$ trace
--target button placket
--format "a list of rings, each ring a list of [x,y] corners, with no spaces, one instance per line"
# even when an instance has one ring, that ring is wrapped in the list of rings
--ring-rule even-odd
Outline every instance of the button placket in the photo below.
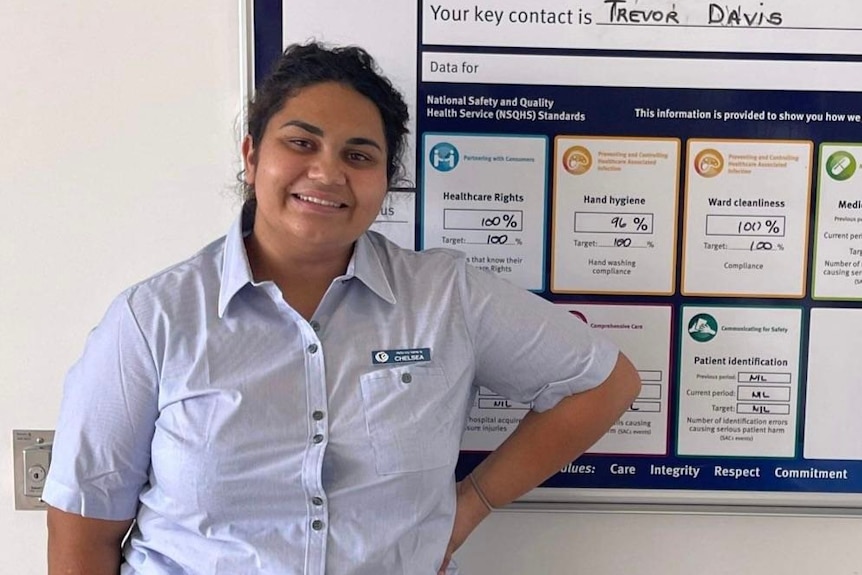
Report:
[[[312,420],[315,422],[315,426],[321,431],[324,431],[325,425],[322,423],[325,418],[325,411],[317,409],[313,411],[311,415]],[[323,498],[319,496],[312,496],[311,501],[312,505],[317,508],[322,508],[325,502]],[[315,445],[323,442],[324,438],[323,433],[317,433],[312,437],[312,441]],[[323,528],[323,523],[319,520],[312,521],[312,529],[320,531],[319,530]],[[319,528],[314,527],[318,524]]]
[[[327,413],[328,409],[325,356],[321,334],[323,330],[316,318],[300,326],[303,347],[296,351],[303,353],[305,362],[305,378],[307,407],[303,410],[309,425],[306,452],[303,465],[303,482],[307,514],[305,520],[308,549],[314,564],[324,566],[329,517],[327,501],[322,478],[324,457],[327,449],[328,437]],[[315,574],[322,575],[323,570],[314,569]]]
[[[321,444],[325,439],[324,433],[326,429],[326,425],[323,421],[325,418],[325,413],[321,410],[314,410],[311,415],[311,417],[314,422],[314,426],[317,431],[312,437],[312,442],[315,444]]]

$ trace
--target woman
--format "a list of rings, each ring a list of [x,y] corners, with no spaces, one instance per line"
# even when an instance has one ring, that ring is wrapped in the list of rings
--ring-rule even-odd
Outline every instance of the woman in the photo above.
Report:
[[[450,556],[489,512],[530,490],[599,439],[637,395],[640,381],[628,360],[574,317],[542,299],[467,265],[463,254],[441,249],[418,254],[401,249],[369,230],[389,186],[400,174],[407,113],[403,100],[360,48],[330,49],[314,44],[289,47],[251,105],[243,148],[246,203],[229,233],[189,259],[127,290],[114,301],[67,378],[44,500],[48,503],[50,574],[237,574],[242,573],[383,575],[458,572]],[[458,485],[453,476],[460,438],[479,385],[534,407],[511,437]]]

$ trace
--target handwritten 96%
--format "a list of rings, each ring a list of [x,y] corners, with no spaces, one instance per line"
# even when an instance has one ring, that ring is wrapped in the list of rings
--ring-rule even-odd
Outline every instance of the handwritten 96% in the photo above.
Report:
[[[636,216],[630,219],[635,231],[642,232],[650,232],[650,222],[644,216]],[[611,220],[612,227],[617,230],[622,230],[627,228],[629,224],[624,217],[618,216],[613,216]]]
[[[587,234],[604,233],[626,235],[652,235],[654,226],[654,215],[650,213],[628,213],[584,211],[574,211],[574,232]]]

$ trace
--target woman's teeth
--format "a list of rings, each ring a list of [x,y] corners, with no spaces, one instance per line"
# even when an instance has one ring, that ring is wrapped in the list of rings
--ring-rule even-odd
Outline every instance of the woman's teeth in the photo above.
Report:
[[[335,207],[341,207],[342,204],[337,203],[328,201],[313,197],[297,194],[298,198],[304,201],[324,206]]]

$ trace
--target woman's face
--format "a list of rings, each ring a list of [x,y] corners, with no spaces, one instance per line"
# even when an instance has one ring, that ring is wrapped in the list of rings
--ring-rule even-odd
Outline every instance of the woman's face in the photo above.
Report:
[[[257,209],[253,233],[260,242],[277,250],[317,251],[321,255],[343,253],[375,220],[387,190],[387,153],[383,123],[378,109],[372,101],[344,84],[327,82],[305,87],[287,100],[282,108],[269,120],[258,146],[254,147],[248,135],[243,143],[246,182],[254,187]]]

